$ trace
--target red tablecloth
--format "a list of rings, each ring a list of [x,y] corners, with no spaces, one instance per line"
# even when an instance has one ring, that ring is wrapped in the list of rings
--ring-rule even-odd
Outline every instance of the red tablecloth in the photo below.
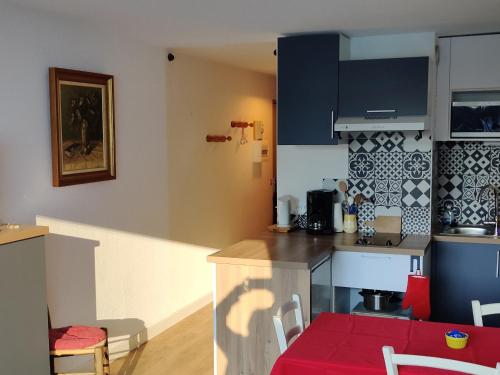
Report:
[[[381,375],[386,374],[382,351],[382,347],[386,345],[393,346],[396,353],[400,353],[441,357],[470,362],[493,367],[500,361],[500,329],[483,327],[428,322],[424,322],[329,313],[322,313],[288,349],[284,354],[279,357],[270,375]],[[454,328],[470,334],[467,348],[460,350],[454,350],[447,347],[445,341],[445,332]],[[452,372],[419,367],[400,366],[400,375],[448,374]]]

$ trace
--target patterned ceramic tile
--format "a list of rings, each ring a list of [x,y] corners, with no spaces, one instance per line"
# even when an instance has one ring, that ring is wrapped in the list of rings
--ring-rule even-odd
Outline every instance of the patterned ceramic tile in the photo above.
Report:
[[[361,205],[358,215],[358,231],[367,234],[373,233],[373,228],[364,226],[364,222],[380,214],[381,209],[390,211],[399,210],[399,215],[403,216],[402,209],[407,209],[407,214],[405,218],[406,232],[411,233],[430,233],[430,195],[431,153],[432,143],[427,134],[421,140],[414,137],[419,133],[410,134],[411,139],[399,132],[378,132],[374,134],[365,133],[349,134],[349,175],[348,182],[350,195],[361,193],[369,198],[373,198],[374,203]],[[409,209],[424,209],[417,212]]]
[[[401,132],[379,132],[373,136],[378,145],[377,151],[380,152],[403,151],[403,147],[404,137]]]
[[[378,143],[373,140],[369,138],[364,138],[360,137],[358,138],[354,138],[349,141],[349,152],[363,152],[367,153],[374,152],[378,149]]]
[[[457,145],[462,147],[465,150],[473,151],[482,149],[486,149],[490,147],[488,146],[483,144],[483,143],[475,141],[469,141],[467,142],[457,142]]]
[[[430,207],[403,207],[402,226],[402,232],[405,234],[429,234],[431,225],[431,212]]]
[[[500,188],[500,174],[492,173],[489,177],[489,183],[498,188],[499,186]]]
[[[462,204],[462,210],[461,223],[468,224],[481,224],[484,220],[488,220],[489,216],[489,203],[487,202],[480,203],[476,200],[471,200],[463,199]]]
[[[403,157],[404,153],[395,151],[391,152],[379,152],[375,153],[375,172],[374,176],[378,179],[401,179],[403,173],[402,169]]]
[[[464,148],[464,142],[456,142],[452,141],[450,142],[440,142],[439,145],[439,149],[450,150],[463,150]]]
[[[473,200],[478,199],[478,195],[481,188],[489,183],[489,174],[479,174],[479,175],[468,173],[463,175],[463,194],[462,199],[467,200]]]
[[[409,180],[405,180],[403,183],[402,203],[404,207],[430,207],[430,190],[431,192],[430,181],[427,179],[413,179]]]
[[[373,178],[375,166],[373,153],[363,153],[349,153],[349,178],[362,179]]]
[[[500,148],[492,146],[491,149],[491,167],[490,174],[489,183],[493,185],[493,186],[500,187]]]
[[[409,178],[414,179],[425,178],[430,179],[431,171],[431,160],[430,153],[415,152],[411,153],[405,153],[403,164],[403,168],[404,178]]]
[[[440,175],[438,178],[438,199],[462,199],[463,178],[458,175]]]
[[[414,132],[408,131],[410,132],[405,132],[405,136],[403,144],[403,150],[406,152],[413,152],[417,151],[424,152],[431,152],[433,144],[430,133],[424,132],[421,138],[419,132],[415,131]]]
[[[456,175],[461,175],[464,171],[464,150],[461,148],[455,148],[441,147],[439,150],[439,174]]]
[[[348,179],[348,189],[349,195],[353,196],[353,197],[357,194],[363,194],[366,198],[370,199],[374,196],[375,190],[375,183],[373,179]]]
[[[465,170],[469,173],[479,174],[486,173],[490,173],[491,167],[491,148],[486,146],[473,144],[473,145],[466,144],[466,146],[464,149],[464,166]]]
[[[358,230],[361,234],[366,235],[370,235],[374,233],[374,228],[370,226],[365,225],[365,221],[373,221],[375,218],[375,207],[373,203],[364,203],[359,207],[358,214]]]
[[[402,192],[402,180],[384,179],[379,180],[377,178],[375,181],[375,204],[378,206],[401,206]]]

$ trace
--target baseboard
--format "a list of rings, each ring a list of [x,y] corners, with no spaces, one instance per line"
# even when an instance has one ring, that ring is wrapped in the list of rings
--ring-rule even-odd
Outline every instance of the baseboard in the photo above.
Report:
[[[109,343],[110,360],[112,361],[127,355],[130,351],[135,349],[146,343],[146,342],[195,312],[204,307],[212,302],[212,294],[208,294],[184,307],[162,320],[134,334],[123,336],[110,338]]]

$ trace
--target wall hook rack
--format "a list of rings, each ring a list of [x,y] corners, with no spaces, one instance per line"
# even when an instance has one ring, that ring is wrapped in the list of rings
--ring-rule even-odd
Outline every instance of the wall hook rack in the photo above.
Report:
[[[206,142],[224,142],[228,141],[228,142],[232,140],[232,137],[230,136],[218,135],[207,135],[206,138]]]
[[[252,122],[247,122],[235,121],[231,121],[231,127],[234,128],[242,128],[253,127],[254,125],[254,123]]]

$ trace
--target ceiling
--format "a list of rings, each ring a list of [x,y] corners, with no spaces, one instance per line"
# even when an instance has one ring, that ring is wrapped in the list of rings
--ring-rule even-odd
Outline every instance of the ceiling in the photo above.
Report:
[[[350,36],[374,34],[426,31],[433,31],[440,35],[464,34],[500,31],[500,0],[260,0],[65,0],[10,0],[16,4],[78,18],[99,24],[136,39],[167,48],[182,47],[186,52],[268,73],[274,71],[273,42],[277,36],[295,33],[328,30],[340,31]]]

